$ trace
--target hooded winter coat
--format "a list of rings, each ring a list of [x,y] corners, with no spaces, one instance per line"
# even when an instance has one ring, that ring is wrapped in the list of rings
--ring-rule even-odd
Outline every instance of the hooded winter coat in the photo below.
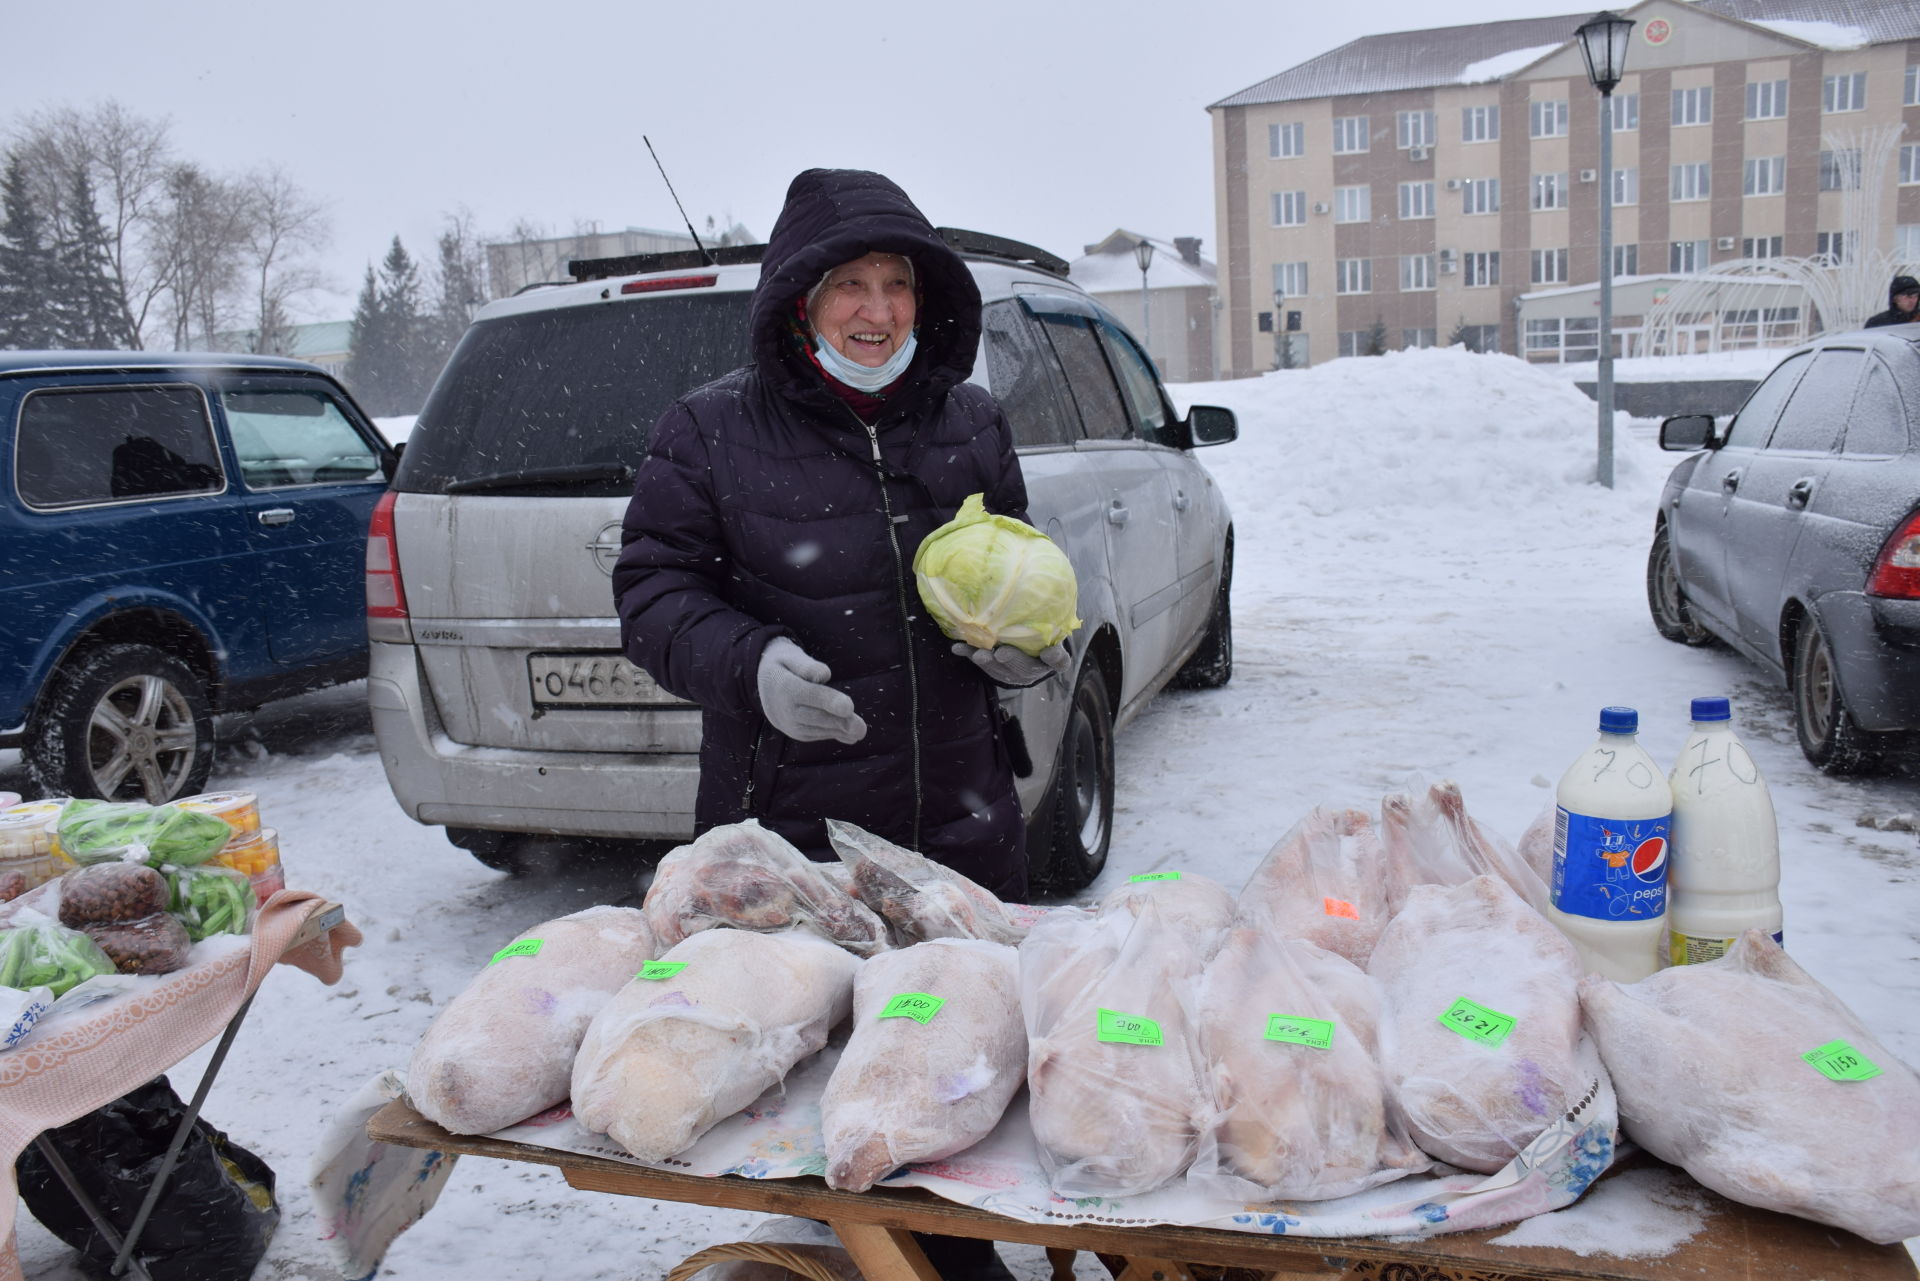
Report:
[[[1889,288],[1889,305],[1887,310],[1873,316],[1866,321],[1863,328],[1870,328],[1910,323],[1920,320],[1920,310],[1902,310],[1897,300],[1902,293],[1920,292],[1920,281],[1911,276],[1900,275],[1893,278]]]
[[[811,169],[794,179],[767,246],[749,317],[752,364],[686,394],[660,418],[637,473],[613,580],[626,655],[669,691],[703,708],[696,824],[700,830],[754,816],[816,859],[831,858],[823,820],[847,820],[946,864],[1006,897],[1025,891],[1024,827],[993,685],[946,640],[919,600],[910,566],[920,542],[977,492],[995,512],[1026,519],[1026,492],[1005,417],[985,389],[967,382],[979,340],[981,300],[971,273],[899,187],[878,173]],[[796,306],[830,269],[873,251],[906,255],[916,271],[918,344],[912,363],[870,420],[835,395],[793,334]],[[831,669],[830,685],[848,694],[868,730],[856,744],[793,741],[766,721],[756,686],[762,650],[782,635]]]

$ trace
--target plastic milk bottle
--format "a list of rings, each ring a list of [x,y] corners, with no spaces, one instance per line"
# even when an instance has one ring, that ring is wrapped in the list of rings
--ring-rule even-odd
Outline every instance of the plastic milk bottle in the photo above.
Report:
[[[1573,942],[1591,972],[1627,984],[1649,976],[1659,968],[1659,950],[1664,941],[1669,832],[1673,808],[1672,790],[1653,758],[1637,743],[1638,715],[1634,708],[1606,707],[1600,713],[1598,741],[1574,762],[1558,783],[1554,861],[1548,917]]]
[[[1733,732],[1728,698],[1714,697],[1691,700],[1692,731],[1669,778],[1674,802],[1671,837],[1670,901],[1667,917],[1669,960],[1674,965],[1703,962],[1722,956],[1745,929],[1759,927],[1781,942],[1783,917],[1778,891],[1779,874],[1778,831],[1768,789],[1756,764]]]

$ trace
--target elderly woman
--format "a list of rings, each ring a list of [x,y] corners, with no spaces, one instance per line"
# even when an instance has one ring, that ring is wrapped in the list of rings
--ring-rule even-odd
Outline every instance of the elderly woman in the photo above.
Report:
[[[1006,898],[1025,894],[1024,828],[996,686],[1032,685],[1068,664],[1064,649],[1034,659],[1005,645],[989,652],[947,642],[918,599],[911,567],[918,544],[977,492],[991,511],[1026,519],[1026,493],[1007,422],[991,396],[967,380],[979,342],[981,301],[970,272],[898,186],[876,173],[811,169],[794,179],[768,244],[750,313],[752,364],[683,396],[659,421],[637,474],[613,581],[628,658],[704,711],[696,824],[701,830],[754,817],[816,859],[830,859],[824,819],[848,820],[955,869]]]

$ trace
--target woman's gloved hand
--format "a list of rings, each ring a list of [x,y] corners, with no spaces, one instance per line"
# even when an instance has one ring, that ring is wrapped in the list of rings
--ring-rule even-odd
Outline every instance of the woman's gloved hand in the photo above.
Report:
[[[1011,688],[1023,688],[1035,685],[1055,674],[1065,675],[1071,665],[1071,655],[1062,643],[1043,649],[1038,656],[1030,656],[1015,647],[1003,644],[990,649],[977,648],[964,642],[955,642],[951,651],[961,657],[968,658],[997,684]]]
[[[774,728],[795,741],[810,742],[830,739],[849,744],[862,740],[867,728],[847,695],[826,685],[831,669],[806,653],[787,637],[776,637],[765,646],[757,672],[757,688],[764,715]]]

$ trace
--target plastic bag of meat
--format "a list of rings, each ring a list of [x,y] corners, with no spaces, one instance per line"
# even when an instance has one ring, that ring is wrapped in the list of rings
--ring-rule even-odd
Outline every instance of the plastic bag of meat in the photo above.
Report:
[[[751,819],[707,831],[690,844],[678,846],[661,859],[642,906],[661,948],[669,948],[700,931],[723,925],[749,931],[778,931],[801,925],[860,955],[868,957],[890,946],[882,921],[783,838]]]
[[[1543,913],[1548,900],[1546,882],[1512,846],[1468,815],[1459,787],[1451,781],[1443,781],[1423,790],[1415,782],[1402,792],[1390,794],[1382,800],[1382,829],[1388,856],[1387,886],[1392,910],[1398,913],[1413,886],[1424,884],[1459,885],[1477,876],[1491,875],[1505,882],[1530,908]]]
[[[1355,809],[1333,810],[1316,807],[1277,843],[1249,877],[1236,902],[1236,926],[1260,926],[1336,953],[1356,965],[1363,967],[1390,915],[1385,879],[1387,856],[1368,814]]]
[[[1119,1196],[1146,1192],[1179,1176],[1194,1158],[1201,1122],[1209,1110],[1191,1032],[1191,983],[1217,948],[1231,914],[1231,895],[1205,878],[1188,876],[1178,880],[1131,884],[1108,898],[1097,912],[1060,908],[1034,925],[1020,948],[1022,1003],[1027,1029],[1030,1120],[1053,1189],[1065,1196]]]
[[[827,1160],[826,1181],[832,1188],[860,1192],[904,1164],[940,1159],[975,1145],[992,1131],[1025,1077],[1026,1037],[1020,1010],[1017,952],[1001,943],[943,938],[881,955],[862,963],[855,980],[853,1031],[821,1099],[821,1122]]]
[[[491,1134],[567,1099],[575,1053],[591,1020],[655,953],[655,941],[640,910],[598,905],[527,929],[501,950],[436,1017],[414,1049],[407,1075],[408,1094],[417,1110],[452,1133]]]
[[[1018,944],[1026,930],[1015,922],[1000,899],[961,874],[846,822],[827,820],[830,841],[851,875],[851,890],[862,903],[885,919],[905,944],[941,938],[981,939],[1004,944]]]
[[[1887,1049],[1835,995],[1803,971],[1764,931],[1749,930],[1724,957],[1711,962],[1667,969],[1629,986],[1590,976],[1579,987],[1583,1006],[1617,1089],[1623,1125],[1631,1139],[1730,1199],[1839,1227],[1884,1244],[1920,1235],[1920,1077]]]
[[[641,1160],[660,1161],[686,1149],[717,1122],[739,1111],[783,1078],[795,1063],[824,1046],[830,1029],[850,1012],[853,976],[860,962],[846,951],[805,930],[766,933],[713,928],[673,946],[609,1001],[589,1026],[574,1064],[571,1097],[576,1118],[590,1130],[605,1133]]]
[[[1380,1043],[1391,1103],[1400,1109],[1413,1139],[1427,1153],[1465,1169],[1489,1173],[1497,1171],[1585,1095],[1594,1082],[1596,1059],[1583,1053],[1577,985],[1585,970],[1566,938],[1496,878],[1481,875],[1456,886],[1417,885],[1376,946],[1367,971],[1380,985],[1386,1011]]]
[[[1253,926],[1237,923],[1199,981],[1199,1045],[1214,1108],[1188,1182],[1222,1198],[1239,1201],[1320,1200],[1343,1196],[1428,1168],[1433,1162],[1409,1140],[1402,1122],[1387,1108],[1384,1076],[1378,1063],[1379,997],[1370,979],[1341,955]]]

